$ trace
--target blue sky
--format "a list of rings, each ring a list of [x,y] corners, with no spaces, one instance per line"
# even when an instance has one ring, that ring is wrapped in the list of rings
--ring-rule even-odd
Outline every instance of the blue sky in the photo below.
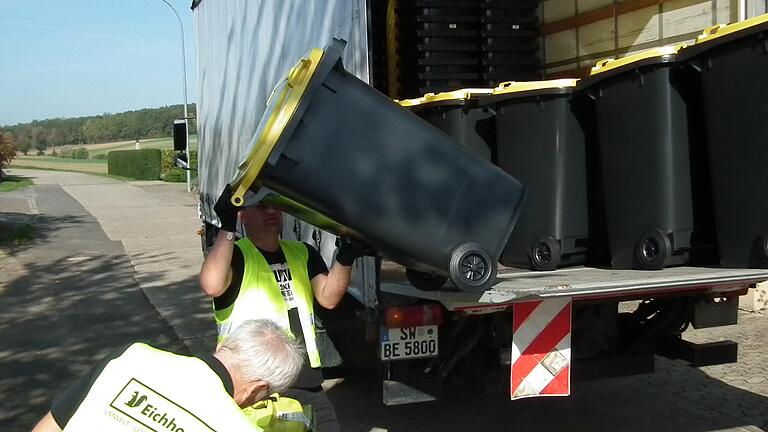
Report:
[[[182,103],[181,41],[178,21],[170,8],[161,0],[0,0],[0,125],[8,125],[40,119],[92,115]],[[190,103],[196,101],[195,36],[190,0],[168,0],[182,17],[185,33],[188,97]]]

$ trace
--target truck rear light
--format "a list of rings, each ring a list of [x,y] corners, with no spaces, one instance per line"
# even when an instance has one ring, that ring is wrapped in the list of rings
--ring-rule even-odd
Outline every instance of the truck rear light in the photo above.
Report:
[[[387,328],[397,328],[421,326],[432,325],[440,325],[443,321],[443,308],[438,304],[432,304],[428,305],[421,305],[394,307],[387,308],[385,315],[385,324]]]

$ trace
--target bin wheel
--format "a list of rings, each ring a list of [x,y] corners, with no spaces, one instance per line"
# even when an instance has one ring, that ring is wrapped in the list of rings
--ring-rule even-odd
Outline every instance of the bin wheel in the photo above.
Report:
[[[671,246],[669,238],[659,230],[654,229],[645,233],[637,244],[635,251],[638,262],[641,269],[654,270],[662,269],[667,259],[671,253]]]
[[[547,271],[556,269],[559,266],[562,254],[559,242],[551,236],[547,236],[536,242],[530,251],[529,256],[531,267],[532,269],[540,271]]]
[[[469,243],[460,246],[452,252],[449,268],[450,279],[459,290],[467,292],[482,292],[488,289],[495,279],[497,268],[497,264],[483,249],[479,244],[473,243]]]
[[[444,276],[432,273],[423,272],[410,268],[406,268],[406,275],[409,282],[415,287],[423,291],[431,291],[440,289],[447,282],[448,278]]]

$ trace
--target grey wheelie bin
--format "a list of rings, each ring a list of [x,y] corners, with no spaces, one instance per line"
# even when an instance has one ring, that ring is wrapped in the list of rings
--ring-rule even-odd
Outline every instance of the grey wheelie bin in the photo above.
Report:
[[[478,106],[479,97],[492,93],[493,89],[460,89],[455,91],[436,93],[429,93],[417,98],[396,101],[401,105],[450,136],[457,143],[471,150],[485,159],[495,163],[496,157],[495,132],[495,118],[492,112]],[[423,272],[407,267],[406,274],[408,279],[411,284],[424,290],[432,290],[437,289],[444,285],[446,279],[441,276]]]
[[[502,254],[501,263],[508,266],[530,268],[534,270],[551,270],[566,265],[584,264],[589,240],[587,165],[584,133],[577,114],[573,96],[577,79],[562,79],[553,81],[506,82],[499,85],[490,96],[481,99],[481,105],[492,108],[496,115],[497,165],[524,184],[526,189],[526,210],[522,214]]]
[[[691,161],[700,161],[701,143],[692,141],[693,135],[689,133],[690,108],[686,96],[692,93],[683,67],[676,60],[679,45],[645,51],[617,60],[611,59],[600,61],[580,84],[594,99],[603,180],[606,219],[612,266],[617,269],[660,269],[666,266],[689,263],[692,245],[696,239],[694,234],[695,218],[706,217],[706,211],[694,215],[695,199],[704,195],[694,193],[692,175],[704,174],[697,168],[692,170]]]
[[[763,124],[768,118],[768,14],[730,25],[712,27],[699,36],[695,44],[682,50],[680,59],[691,64],[700,72],[703,105],[706,120],[704,126],[709,151],[717,242],[721,265],[728,267],[768,267],[768,200],[765,195],[768,190],[768,128]]]
[[[345,42],[335,39],[325,50],[314,49],[292,69],[285,80],[277,85],[252,141],[251,150],[232,182],[234,205],[264,200],[279,205],[295,216],[332,233],[361,241],[375,248],[384,256],[409,268],[450,278],[460,291],[484,291],[494,282],[498,258],[519,214],[524,193],[519,182],[481,157],[451,141],[449,137],[346,71],[340,61]]]
[[[405,107],[453,138],[460,144],[472,150],[486,159],[495,162],[496,158],[495,133],[494,117],[492,112],[479,106],[478,101],[484,96],[492,93],[493,89],[461,89],[455,91],[439,93],[427,93],[423,97],[398,101],[401,106]]]

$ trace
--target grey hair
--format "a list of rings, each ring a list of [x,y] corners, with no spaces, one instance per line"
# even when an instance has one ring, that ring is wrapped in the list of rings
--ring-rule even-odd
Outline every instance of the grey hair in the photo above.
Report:
[[[249,382],[260,380],[266,381],[270,387],[270,392],[280,393],[286,390],[296,379],[304,361],[304,351],[293,336],[271,320],[261,319],[244,321],[231,333],[224,340],[217,350],[228,352],[233,358],[236,363],[242,378]]]

